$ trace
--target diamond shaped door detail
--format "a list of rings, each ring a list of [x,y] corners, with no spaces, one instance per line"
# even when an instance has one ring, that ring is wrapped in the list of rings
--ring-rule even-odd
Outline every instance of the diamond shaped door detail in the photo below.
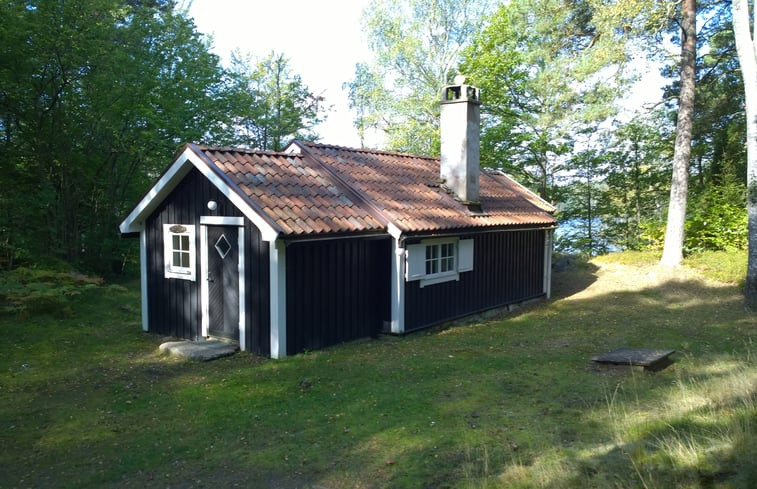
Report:
[[[228,254],[231,249],[231,245],[226,238],[223,233],[216,242],[214,246],[218,253],[223,260]]]

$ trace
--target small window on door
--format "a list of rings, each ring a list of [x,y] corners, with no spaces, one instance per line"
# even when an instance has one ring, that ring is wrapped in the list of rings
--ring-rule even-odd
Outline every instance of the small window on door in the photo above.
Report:
[[[165,278],[175,278],[194,281],[196,274],[195,225],[164,224],[163,228],[164,248],[164,274]]]

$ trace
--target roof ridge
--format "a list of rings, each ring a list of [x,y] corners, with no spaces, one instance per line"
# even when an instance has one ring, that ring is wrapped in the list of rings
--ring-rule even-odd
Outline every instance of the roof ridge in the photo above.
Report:
[[[435,157],[402,152],[368,148],[356,148],[332,144],[299,140],[299,142],[305,146],[328,148],[334,148],[334,149],[351,151],[360,153],[379,154],[405,157],[425,159],[434,161],[438,161],[440,157]]]
[[[198,144],[194,144],[197,148],[203,151],[235,152],[239,153],[264,155],[281,156],[291,157],[292,156],[300,157],[301,155],[286,152],[282,151],[264,150],[249,148],[229,146],[221,146]]]

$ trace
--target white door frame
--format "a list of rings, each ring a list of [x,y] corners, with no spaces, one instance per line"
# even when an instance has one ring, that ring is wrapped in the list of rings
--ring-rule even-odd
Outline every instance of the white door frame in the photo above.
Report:
[[[200,228],[201,302],[201,334],[204,338],[209,336],[209,309],[208,302],[209,298],[208,275],[208,253],[211,248],[209,245],[207,227],[211,225],[218,226],[238,226],[238,280],[239,302],[239,341],[240,349],[244,351],[248,350],[246,339],[246,307],[245,270],[244,235],[244,217],[200,216]]]

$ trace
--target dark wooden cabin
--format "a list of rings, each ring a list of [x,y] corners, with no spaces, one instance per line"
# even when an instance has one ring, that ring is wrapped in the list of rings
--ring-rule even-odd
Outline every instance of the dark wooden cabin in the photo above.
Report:
[[[442,91],[442,158],[434,158],[297,141],[278,153],[188,144],[121,224],[123,234],[139,234],[142,275],[142,322],[144,330],[193,340],[213,336],[239,342],[241,349],[276,358],[383,333],[402,334],[489,309],[549,296],[554,208],[502,172],[479,170],[478,130],[479,91],[466,85],[453,85]]]

